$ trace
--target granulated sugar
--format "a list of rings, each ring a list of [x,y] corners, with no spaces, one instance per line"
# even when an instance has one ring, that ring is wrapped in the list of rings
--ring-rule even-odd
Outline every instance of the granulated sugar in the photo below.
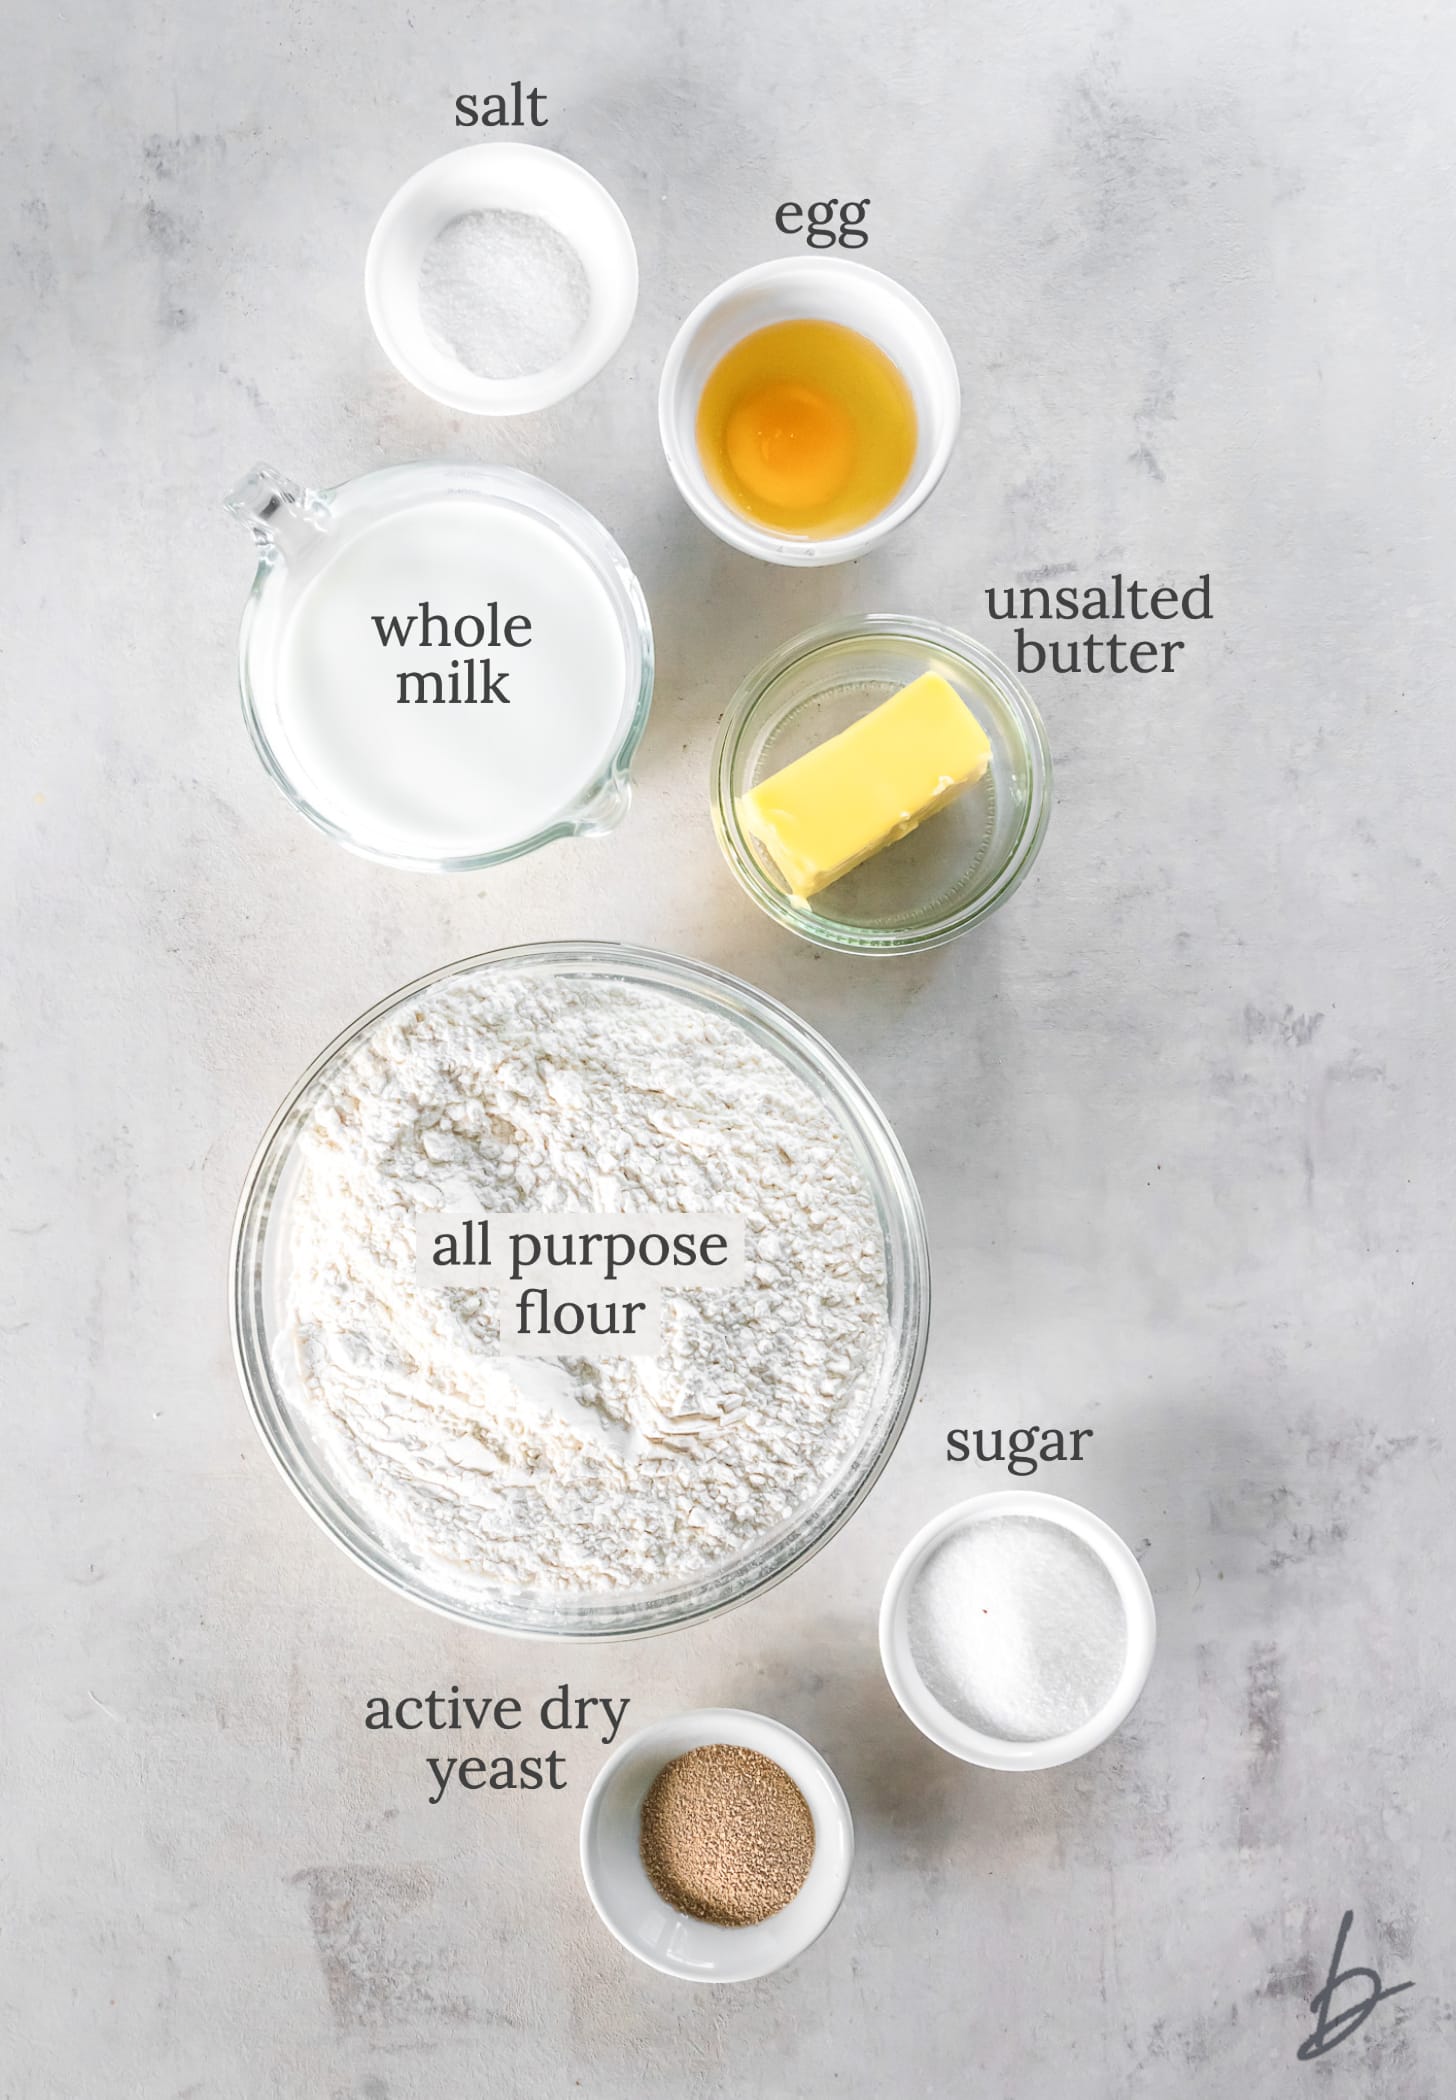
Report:
[[[1066,1526],[1034,1517],[1009,1516],[971,1521],[949,1535],[929,1557],[911,1591],[906,1615],[912,1655],[924,1683],[943,1706],[971,1727],[1008,1741],[1043,1741],[1080,1727],[1105,1706],[1121,1674],[1127,1646],[1126,1616],[1114,1580],[1099,1555]]]
[[[525,377],[548,369],[571,349],[588,317],[591,291],[582,261],[573,246],[545,220],[530,214],[504,210],[479,210],[461,215],[444,227],[424,254],[419,277],[420,314],[433,343],[480,377],[501,380]]]

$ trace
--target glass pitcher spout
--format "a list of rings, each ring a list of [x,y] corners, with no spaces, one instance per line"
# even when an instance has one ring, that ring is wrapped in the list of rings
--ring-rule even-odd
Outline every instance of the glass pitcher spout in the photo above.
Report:
[[[223,500],[227,512],[249,527],[263,559],[288,558],[311,544],[320,532],[327,529],[330,513],[326,501],[317,493],[297,483],[270,466],[261,463],[253,468]]]
[[[577,836],[588,837],[603,836],[617,827],[627,814],[631,800],[631,782],[625,772],[615,769],[573,814],[571,821],[572,830]]]

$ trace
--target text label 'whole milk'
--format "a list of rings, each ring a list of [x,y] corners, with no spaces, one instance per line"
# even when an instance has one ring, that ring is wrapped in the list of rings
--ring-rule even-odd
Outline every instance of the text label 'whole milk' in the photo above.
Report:
[[[521,613],[503,615],[498,601],[491,600],[482,612],[470,611],[453,618],[423,600],[408,614],[370,615],[381,647],[453,650],[457,652],[427,667],[393,670],[396,705],[510,705],[512,695],[505,689],[510,675],[509,662],[501,669],[502,652],[528,649],[532,639],[532,619]],[[478,656],[472,653],[483,646],[489,653]]]

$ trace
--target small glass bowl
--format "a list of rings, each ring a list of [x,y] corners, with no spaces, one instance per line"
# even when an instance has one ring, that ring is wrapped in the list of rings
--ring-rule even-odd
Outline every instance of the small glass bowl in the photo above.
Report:
[[[715,1616],[780,1581],[819,1550],[857,1509],[884,1468],[910,1415],[926,1350],[930,1299],[929,1252],[923,1209],[905,1156],[878,1104],[835,1050],[789,1010],[741,981],[706,965],[652,950],[608,942],[552,942],[495,951],[437,969],[372,1007],[318,1056],[274,1117],[249,1171],[236,1220],[231,1255],[231,1325],[236,1363],[260,1436],[290,1484],[319,1523],[353,1558],[397,1592],[463,1622],[519,1636],[573,1640],[620,1639],[671,1630]],[[319,1436],[285,1348],[285,1255],[290,1204],[298,1176],[297,1141],[332,1073],[387,1014],[438,982],[500,972],[563,982],[593,977],[642,986],[737,1023],[816,1094],[850,1140],[880,1221],[887,1286],[887,1332],[855,1442],[798,1509],[735,1554],[707,1568],[649,1587],[544,1599],[461,1579],[454,1583],[412,1553],[407,1538],[386,1534],[373,1512],[349,1492]]]
[[[859,954],[898,955],[934,948],[960,935],[999,907],[1022,882],[1042,844],[1050,814],[1051,759],[1042,722],[1030,696],[1006,666],[984,646],[950,629],[911,616],[884,614],[828,623],[794,638],[761,664],[740,687],[727,711],[713,755],[712,810],[718,840],[732,872],[751,898],[776,922],[821,947]],[[993,754],[985,776],[945,809],[802,905],[794,900],[769,854],[748,835],[740,819],[739,800],[750,788],[844,729],[915,678],[936,671],[960,693],[989,737]]]

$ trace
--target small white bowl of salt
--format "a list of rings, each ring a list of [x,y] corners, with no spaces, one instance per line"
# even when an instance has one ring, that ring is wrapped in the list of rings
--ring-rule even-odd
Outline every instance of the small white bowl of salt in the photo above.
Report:
[[[462,147],[421,168],[393,197],[377,222],[364,265],[366,304],[379,344],[403,376],[442,404],[467,413],[502,417],[542,410],[568,397],[598,373],[621,345],[635,313],[639,274],[633,236],[619,207],[593,175],[560,154],[522,143]]]
[[[890,1573],[880,1613],[880,1646],[888,1682],[905,1713],[928,1738],[963,1761],[998,1770],[1031,1772],[1070,1762],[1106,1741],[1125,1720],[1147,1681],[1155,1646],[1155,1611],[1146,1579],[1129,1546],[1103,1521],[1076,1503],[1029,1489],[989,1493],[950,1508],[927,1524],[907,1545]]]

